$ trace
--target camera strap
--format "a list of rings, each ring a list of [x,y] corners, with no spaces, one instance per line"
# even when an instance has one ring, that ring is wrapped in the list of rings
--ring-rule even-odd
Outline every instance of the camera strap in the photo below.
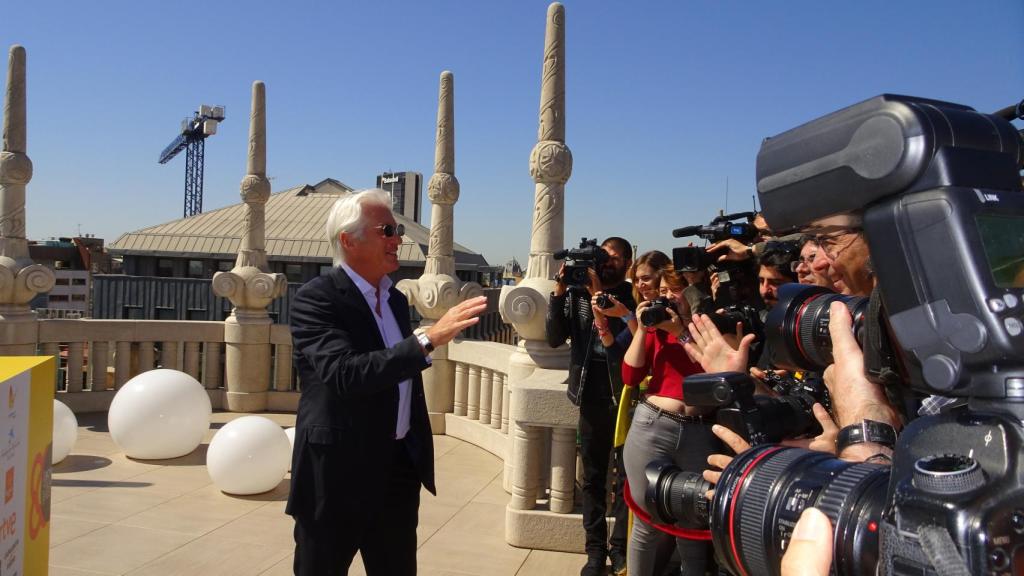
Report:
[[[925,554],[939,576],[970,576],[970,572],[961,555],[956,545],[945,528],[932,525],[922,525],[917,529],[918,537]]]
[[[865,335],[863,346],[865,369],[870,380],[887,386],[900,384],[902,380],[899,373],[893,356],[890,352],[892,349],[883,319],[884,308],[879,287],[875,286],[871,293],[864,323]]]

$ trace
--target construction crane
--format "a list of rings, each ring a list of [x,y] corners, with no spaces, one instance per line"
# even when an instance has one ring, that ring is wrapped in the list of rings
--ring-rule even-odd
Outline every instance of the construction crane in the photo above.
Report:
[[[205,139],[216,133],[218,123],[225,119],[225,107],[219,106],[201,105],[191,118],[186,118],[182,121],[180,133],[160,154],[159,163],[164,165],[182,151],[186,150],[184,207],[184,217],[189,217],[202,212]]]

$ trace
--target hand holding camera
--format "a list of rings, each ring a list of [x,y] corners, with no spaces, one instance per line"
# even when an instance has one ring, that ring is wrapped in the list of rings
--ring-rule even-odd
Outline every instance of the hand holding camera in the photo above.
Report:
[[[840,427],[856,424],[866,419],[883,422],[899,428],[900,420],[890,404],[881,386],[870,381],[865,377],[863,353],[852,331],[852,318],[845,305],[839,302],[833,302],[830,307],[830,317],[829,330],[832,342],[832,350],[835,363],[825,368],[824,379],[834,404],[834,411]],[[845,459],[854,460],[861,456],[860,460],[880,452],[877,446],[858,444],[847,448],[842,455]]]
[[[716,262],[721,262],[732,261],[737,262],[750,259],[752,255],[750,247],[733,238],[728,238],[711,244],[708,248],[706,252],[717,255]]]

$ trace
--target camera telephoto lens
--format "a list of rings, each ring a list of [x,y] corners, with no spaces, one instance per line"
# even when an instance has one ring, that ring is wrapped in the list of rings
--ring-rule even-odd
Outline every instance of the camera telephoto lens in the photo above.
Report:
[[[724,469],[716,487],[711,509],[711,531],[720,566],[739,576],[779,575],[782,555],[791,538],[794,525],[806,507],[817,507],[829,517],[833,526],[833,573],[839,576],[874,575],[878,558],[879,523],[885,503],[890,468],[884,465],[845,462],[827,453],[772,445],[762,445],[741,453]]]
[[[684,472],[668,460],[655,460],[648,464],[645,470],[648,483],[644,498],[647,509],[655,520],[663,524],[679,524],[691,528],[706,528],[709,520],[709,503],[704,494],[713,487],[697,472]]]
[[[829,331],[830,305],[834,300],[844,303],[852,315],[854,331],[859,342],[863,342],[862,335],[865,317],[869,302],[868,298],[841,295],[819,286],[800,284],[785,284],[778,289],[778,301],[768,314],[764,328],[769,348],[773,353],[772,362],[776,367],[789,370],[823,371],[828,365],[833,363],[831,337]]]

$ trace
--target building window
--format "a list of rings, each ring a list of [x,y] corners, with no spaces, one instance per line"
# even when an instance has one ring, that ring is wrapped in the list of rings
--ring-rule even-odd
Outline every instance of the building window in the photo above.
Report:
[[[85,294],[73,294],[70,296],[70,300],[74,302],[84,302],[85,300]]]
[[[204,320],[208,320],[207,309],[189,308],[187,311],[187,320],[196,320],[200,321]]]
[[[159,277],[174,277],[174,272],[173,261],[169,259],[162,258],[157,260],[157,266],[156,275]]]
[[[323,276],[329,274],[330,272],[333,268],[333,266],[329,265],[321,265],[319,269],[319,275]]]
[[[71,285],[74,286],[85,286],[87,282],[85,278],[72,278],[71,281]]]
[[[302,268],[301,264],[286,264],[284,267],[284,272],[289,283],[290,282],[302,282]]]
[[[188,260],[188,269],[187,276],[190,278],[204,278],[204,266],[202,260]]]
[[[175,308],[165,307],[156,307],[156,320],[177,320],[177,314]]]
[[[133,305],[124,305],[122,309],[122,318],[125,319],[136,320],[140,320],[144,319],[144,315],[141,306]]]
[[[56,278],[55,283],[55,285],[60,286],[68,286],[69,284],[70,279],[68,278]]]
[[[235,263],[232,261],[218,261],[218,271],[229,271],[233,269]]]

